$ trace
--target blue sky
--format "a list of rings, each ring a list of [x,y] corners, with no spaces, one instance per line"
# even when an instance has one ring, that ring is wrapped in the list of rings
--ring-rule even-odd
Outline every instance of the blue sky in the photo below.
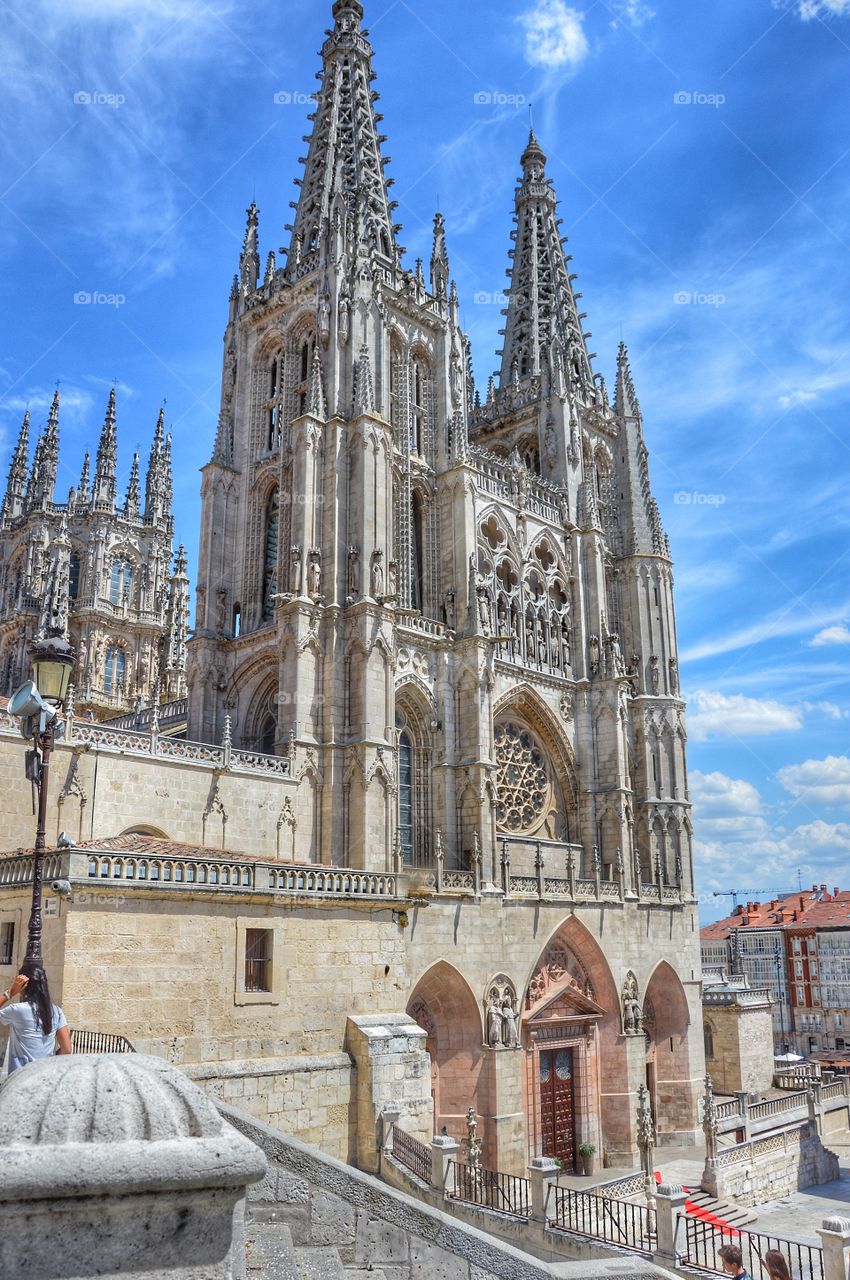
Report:
[[[500,304],[489,300],[504,287],[514,184],[530,109],[558,191],[599,369],[610,379],[621,334],[629,345],[651,453],[653,479],[674,552],[683,681],[690,703],[690,772],[696,810],[700,885],[712,913],[714,889],[792,887],[798,878],[846,883],[850,851],[850,699],[850,509],[846,500],[850,366],[847,295],[850,233],[850,0],[574,0],[366,0],[407,260],[429,256],[433,212],[441,207],[480,382],[494,369]],[[261,206],[262,253],[283,243],[323,31],[331,0],[7,0],[1,34],[0,253],[5,290],[0,355],[0,444],[5,457],[27,404],[40,424],[57,379],[63,393],[61,491],[76,478],[84,449],[95,444],[109,385],[118,383],[120,464],[126,477],[134,447],[146,452],[161,400],[175,439],[177,530],[195,560],[199,510],[199,470],[212,448],[228,290],[251,197]]]

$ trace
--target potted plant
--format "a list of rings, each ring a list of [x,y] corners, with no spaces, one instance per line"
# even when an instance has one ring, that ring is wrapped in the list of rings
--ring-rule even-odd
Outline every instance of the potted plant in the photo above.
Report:
[[[586,1141],[579,1144],[578,1151],[584,1176],[592,1176],[594,1172],[595,1161],[594,1159],[597,1149],[593,1143]]]

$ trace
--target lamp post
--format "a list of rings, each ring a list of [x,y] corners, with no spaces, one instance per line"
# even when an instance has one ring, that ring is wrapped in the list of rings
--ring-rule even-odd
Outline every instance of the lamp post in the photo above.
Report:
[[[32,736],[35,750],[30,754],[31,765],[27,771],[38,792],[37,822],[34,849],[32,900],[25,962],[41,966],[43,872],[46,843],[46,824],[50,757],[54,746],[57,716],[65,701],[76,656],[75,651],[61,632],[54,631],[36,640],[30,647],[33,676],[33,682],[24,686],[13,696],[9,708],[11,712],[22,716],[22,731],[26,737]]]

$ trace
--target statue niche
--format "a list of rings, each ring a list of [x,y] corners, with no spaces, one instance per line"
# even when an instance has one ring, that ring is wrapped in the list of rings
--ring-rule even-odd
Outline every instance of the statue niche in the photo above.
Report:
[[[485,1003],[486,1040],[488,1046],[493,1049],[513,1049],[519,1047],[518,1034],[518,1019],[516,989],[512,981],[505,974],[499,974],[488,984]]]

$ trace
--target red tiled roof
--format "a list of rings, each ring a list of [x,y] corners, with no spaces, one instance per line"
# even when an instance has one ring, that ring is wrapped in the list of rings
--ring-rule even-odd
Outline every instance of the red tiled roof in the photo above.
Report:
[[[738,911],[701,929],[700,938],[706,940],[728,938],[735,928],[772,928],[795,929],[837,927],[850,927],[850,891],[831,892],[820,885],[815,889],[801,890],[773,902],[749,903],[739,906]]]

